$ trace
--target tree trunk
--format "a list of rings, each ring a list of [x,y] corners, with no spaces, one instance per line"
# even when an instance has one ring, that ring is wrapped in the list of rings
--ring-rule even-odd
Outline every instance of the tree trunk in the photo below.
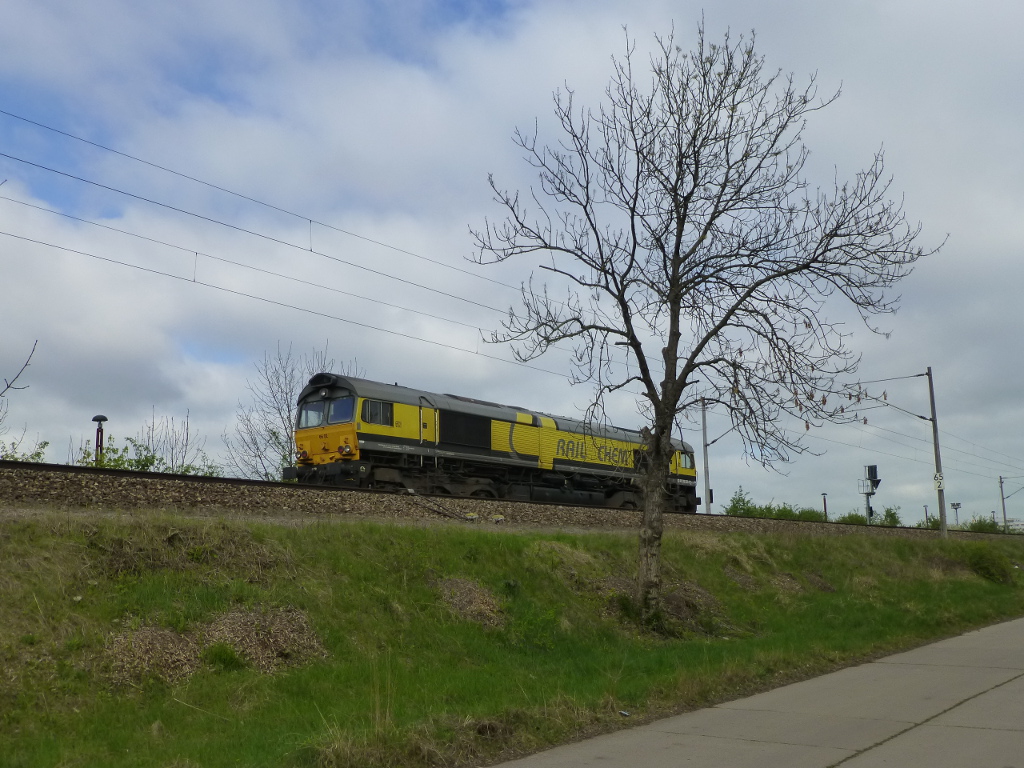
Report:
[[[643,516],[639,537],[639,551],[637,593],[637,602],[642,620],[647,623],[661,608],[661,543],[663,532],[663,518],[665,502],[665,490],[668,478],[671,453],[666,452],[655,439],[647,457],[649,462],[643,485]]]

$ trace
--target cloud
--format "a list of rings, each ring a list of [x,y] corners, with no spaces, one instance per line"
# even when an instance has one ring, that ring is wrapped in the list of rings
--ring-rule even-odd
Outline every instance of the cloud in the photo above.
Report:
[[[1015,4],[925,6],[919,3],[726,3],[510,2],[383,3],[183,2],[158,7],[110,0],[85,5],[14,0],[4,4],[0,26],[0,107],[284,209],[275,210],[0,115],[0,150],[231,225],[219,224],[0,158],[0,194],[129,230],[177,247],[142,241],[0,200],[0,230],[133,265],[125,266],[0,235],[0,376],[17,369],[35,338],[41,342],[24,390],[11,398],[8,423],[53,441],[60,461],[67,441],[89,434],[93,413],[105,412],[116,435],[134,434],[151,414],[190,418],[215,450],[261,354],[281,343],[303,353],[328,343],[336,359],[357,359],[371,377],[575,416],[587,393],[548,373],[457,351],[454,346],[510,359],[509,350],[484,344],[474,327],[493,328],[501,315],[453,296],[505,310],[535,264],[528,261],[482,270],[467,261],[474,248],[467,230],[500,213],[486,184],[490,172],[503,187],[526,190],[537,181],[509,137],[517,126],[557,142],[551,91],[572,87],[580,105],[597,105],[629,31],[641,55],[674,24],[678,41],[687,47],[703,14],[710,38],[756,30],[769,66],[805,78],[816,71],[822,95],[842,86],[842,96],[807,125],[816,182],[826,186],[863,168],[881,146],[911,221],[922,221],[926,244],[949,243],[901,286],[904,308],[886,324],[889,340],[852,328],[867,381],[935,369],[941,426],[949,431],[948,490],[972,513],[997,506],[996,476],[1024,475],[1019,429],[1019,302],[1022,182],[1016,76],[1023,55],[1013,36],[1022,16]],[[899,504],[914,514],[933,501],[929,424],[896,411],[872,411],[868,425],[809,433],[808,444],[826,455],[797,457],[779,476],[748,465],[731,434],[711,447],[712,483],[722,504],[741,483],[756,499],[814,505],[828,491],[831,510],[860,506],[857,485],[865,464],[878,464],[885,478],[875,505]],[[928,406],[921,378],[891,385],[894,401],[919,414]],[[614,405],[614,418],[636,426],[635,406],[626,398]],[[564,372],[568,358],[562,352],[536,367]],[[712,438],[729,428],[710,414]],[[686,439],[699,444],[698,421]]]

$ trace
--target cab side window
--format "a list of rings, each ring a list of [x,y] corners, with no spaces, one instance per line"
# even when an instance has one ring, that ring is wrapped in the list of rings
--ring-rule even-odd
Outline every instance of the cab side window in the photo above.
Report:
[[[679,467],[685,469],[693,469],[694,467],[693,459],[691,455],[681,451],[677,451],[676,456]]]
[[[361,416],[362,421],[369,424],[376,424],[390,427],[394,425],[393,403],[373,400],[364,400],[362,407]]]

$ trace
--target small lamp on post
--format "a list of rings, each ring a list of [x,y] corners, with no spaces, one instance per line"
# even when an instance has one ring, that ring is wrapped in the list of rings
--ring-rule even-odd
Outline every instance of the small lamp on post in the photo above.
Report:
[[[94,462],[97,466],[101,464],[102,460],[104,440],[104,436],[103,423],[108,420],[106,416],[102,415],[97,415],[91,420],[97,424],[96,429]]]

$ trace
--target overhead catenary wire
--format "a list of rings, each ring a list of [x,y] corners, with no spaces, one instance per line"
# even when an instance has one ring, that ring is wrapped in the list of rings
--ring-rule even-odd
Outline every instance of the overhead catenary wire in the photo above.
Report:
[[[309,253],[414,287],[473,305],[492,312],[504,313],[487,304],[434,288],[335,256],[318,251],[269,235],[156,200],[130,192],[5,153],[0,152],[0,156],[42,170],[52,173],[149,204],[163,208],[219,226],[295,249],[305,253]]]
[[[332,320],[434,346],[468,354],[564,378],[566,374],[520,361],[514,361],[475,350],[372,325],[367,323],[253,294],[159,270],[72,248],[27,237],[0,230],[0,235],[38,245],[43,246],[172,279],[191,285],[198,285],[242,297]]]
[[[1021,469],[1020,464],[1024,464],[1024,460],[996,451],[984,448],[975,443],[940,429],[940,434],[960,440],[978,448],[1000,455],[1017,463],[1011,464],[997,461],[973,454],[947,445],[945,449],[946,451],[964,454],[993,464],[1014,469]],[[885,407],[924,421],[931,421],[930,417],[920,415],[896,405],[888,400],[869,395],[864,391],[861,396],[868,400],[874,401],[877,405],[871,408]],[[862,382],[860,384],[923,377],[928,375],[925,373],[910,376],[896,377],[878,380],[874,382]],[[930,444],[931,440],[916,437],[910,439],[917,439]],[[968,462],[964,462],[972,466],[981,466]]]
[[[898,459],[929,466],[933,465],[930,460],[920,459],[898,454],[875,449],[871,449],[872,453]],[[865,450],[863,446],[859,446],[831,438],[827,438],[820,435],[816,435],[812,433],[806,436],[813,439],[859,450]],[[969,475],[986,479],[995,479],[995,476],[982,474],[963,469],[954,464],[955,466],[943,468],[947,472],[951,472]],[[794,431],[794,434],[801,434]]]
[[[1024,459],[1007,454],[1003,452],[988,448],[966,438],[961,437],[946,430],[940,429],[940,434],[966,443],[977,449],[1001,456],[1017,464],[1009,464],[1000,462],[946,446],[946,450],[971,455],[994,464],[1001,464],[1016,469],[1023,469],[1018,464],[1024,464]],[[880,404],[925,421],[931,421],[930,417],[920,415],[899,407],[887,401],[883,401],[864,392],[861,396],[874,400]],[[925,377],[927,373],[909,375],[858,382],[856,386]],[[917,439],[931,443],[929,439],[903,435],[912,439]]]
[[[91,226],[110,231],[187,253],[193,254],[271,276],[370,302],[376,304],[476,330],[482,333],[486,330],[477,325],[372,298],[311,281],[298,278],[200,251],[191,248],[97,222],[0,194],[0,199]]]
[[[997,467],[1009,468],[1015,470],[1020,470],[1024,469],[1024,460],[1018,459],[1008,456],[1005,457],[1015,460],[1019,464],[1013,464],[983,457],[971,452],[956,448],[945,444],[943,447],[943,453],[951,453],[960,454],[981,460]],[[868,424],[867,428],[888,432],[909,439],[919,441],[926,444],[926,447],[919,450],[931,450],[931,440],[927,438],[909,435],[892,430],[873,424]],[[858,427],[863,432],[864,427]],[[911,448],[917,450],[912,446],[904,446]],[[973,466],[982,466],[975,464],[970,464]],[[983,450],[988,450],[979,446]]]
[[[520,288],[460,267],[372,238],[357,233],[313,218],[225,187],[90,140],[0,108],[0,114],[43,129],[155,169],[255,204],[310,223],[310,229],[314,223],[327,229],[448,269],[518,292]]]

